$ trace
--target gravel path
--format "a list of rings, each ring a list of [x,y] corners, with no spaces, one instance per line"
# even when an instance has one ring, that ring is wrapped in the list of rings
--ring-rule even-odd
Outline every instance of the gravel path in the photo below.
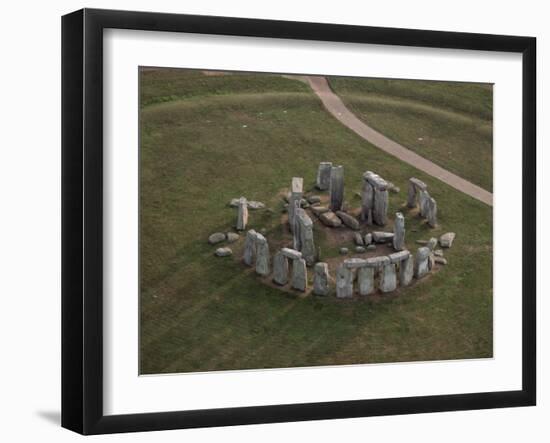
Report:
[[[346,107],[342,101],[331,89],[325,77],[307,76],[308,83],[330,113],[343,124],[373,145],[424,172],[440,180],[458,190],[492,207],[493,198],[492,193],[458,176],[397,143],[370,127],[359,119]]]

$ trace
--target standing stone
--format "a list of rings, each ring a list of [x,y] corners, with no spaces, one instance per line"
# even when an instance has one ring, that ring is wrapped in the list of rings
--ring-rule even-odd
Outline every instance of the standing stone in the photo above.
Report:
[[[332,166],[331,169],[329,190],[330,194],[330,209],[335,212],[336,211],[340,211],[342,208],[344,200],[344,169],[342,165],[338,166]]]
[[[402,213],[398,212],[395,217],[394,228],[393,246],[396,251],[401,251],[405,249],[405,221],[404,217]]]
[[[317,175],[316,186],[319,190],[325,191],[329,189],[330,185],[330,180],[332,164],[331,162],[320,162],[318,169]]]
[[[274,272],[273,280],[275,283],[282,286],[288,284],[289,270],[289,266],[288,259],[282,251],[280,251],[275,254],[273,261],[273,274]]]
[[[313,291],[315,295],[320,295],[324,296],[328,295],[329,291],[329,281],[328,264],[323,262],[319,262],[315,264],[314,271]]]
[[[434,229],[437,225],[437,204],[434,198],[429,198],[427,206],[428,206],[427,219],[429,226],[433,227]]]
[[[419,279],[426,275],[429,271],[429,259],[431,252],[428,247],[422,247],[417,250],[415,259],[414,268],[414,276]]]
[[[431,250],[429,251],[433,251],[437,245],[438,241],[435,237],[431,237],[426,246]]]
[[[417,199],[420,191],[427,191],[427,185],[423,182],[417,178],[411,177],[409,180],[408,196],[407,203],[408,208],[415,208],[417,204]]]
[[[288,219],[291,232],[294,230],[295,220],[295,214],[296,208],[300,207],[303,194],[303,178],[299,177],[293,177],[291,184],[291,190],[289,198],[288,215],[289,213]]]
[[[313,223],[311,219],[307,214],[305,210],[298,208],[295,214],[295,230],[294,232],[295,248],[301,252],[308,265],[313,265],[316,260],[316,250],[314,242],[313,229]]]
[[[244,196],[239,198],[238,209],[238,215],[237,220],[236,229],[241,231],[246,229],[246,228],[248,221],[248,205],[247,200]]]
[[[256,236],[256,273],[262,276],[267,276],[270,272],[270,260],[269,247],[268,243],[266,239],[263,235],[258,233]]]
[[[307,287],[307,272],[306,261],[303,259],[293,260],[293,264],[292,277],[291,284],[292,288],[305,292]]]
[[[353,296],[353,273],[352,269],[349,269],[342,264],[338,268],[336,278],[336,292],[338,298],[349,298]]]
[[[424,190],[420,190],[419,195],[419,213],[422,217],[426,217],[428,212],[428,202],[430,198],[430,196],[428,192]]]
[[[381,273],[380,286],[380,290],[385,293],[394,291],[397,286],[396,269],[396,265],[392,263],[383,266]]]
[[[382,190],[375,187],[374,194],[374,201],[373,222],[378,225],[383,226],[387,223],[387,214],[389,195],[386,189]]]
[[[368,222],[370,218],[372,224],[372,213],[374,206],[374,187],[364,177],[361,198],[362,196],[362,202],[361,219]]]
[[[359,295],[368,295],[374,292],[374,267],[360,267],[357,272],[357,276],[359,288]]]
[[[253,266],[256,255],[256,238],[257,234],[255,230],[252,229],[247,232],[245,240],[244,251],[244,260],[245,264],[249,266]]]
[[[413,256],[409,254],[409,257],[400,263],[399,278],[399,282],[401,286],[408,286],[411,282],[413,277],[414,271],[414,263]]]

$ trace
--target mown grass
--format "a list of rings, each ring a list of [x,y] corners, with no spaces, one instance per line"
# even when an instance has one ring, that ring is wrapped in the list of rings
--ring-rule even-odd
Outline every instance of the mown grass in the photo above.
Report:
[[[140,373],[157,373],[447,359],[491,357],[492,348],[492,209],[376,149],[333,119],[313,94],[291,80],[261,75],[247,77],[249,91],[230,93],[235,77],[200,77],[205,93],[165,103],[145,105],[140,112],[141,157],[140,166]],[[270,243],[279,235],[282,203],[277,193],[289,185],[291,176],[304,176],[305,187],[313,187],[318,162],[326,160],[345,165],[346,199],[355,205],[362,172],[372,169],[401,187],[400,194],[391,194],[390,212],[403,208],[408,177],[416,176],[427,182],[438,203],[441,228],[429,230],[421,220],[407,213],[407,245],[416,251],[415,241],[451,230],[457,232],[456,244],[446,254],[450,264],[428,279],[396,294],[371,300],[339,301],[332,297],[299,297],[262,284],[257,277],[233,258],[216,258],[206,238],[213,232],[231,230],[237,213],[226,205],[230,199],[241,195],[265,202],[273,211],[250,212],[250,228],[267,228]],[[141,93],[153,98],[156,90],[169,88],[172,82],[192,91],[198,73],[186,71],[170,72],[142,72]],[[212,82],[227,93],[212,96],[207,82]],[[277,92],[267,86],[272,80],[277,84]],[[324,239],[316,232],[319,244]]]
[[[492,85],[486,84],[361,78],[331,77],[329,81],[332,88],[358,117],[374,128],[403,145],[455,173],[490,191],[492,190]]]

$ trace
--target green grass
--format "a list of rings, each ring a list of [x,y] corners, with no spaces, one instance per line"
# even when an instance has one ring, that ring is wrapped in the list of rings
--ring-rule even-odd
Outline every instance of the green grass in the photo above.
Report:
[[[490,191],[492,190],[492,86],[487,84],[357,78],[331,77],[329,81],[332,88],[358,117],[383,134],[456,174]]]
[[[235,83],[236,76],[208,77],[187,71],[142,72],[141,95],[151,101],[140,112],[141,157],[140,200],[140,373],[156,373],[446,359],[491,357],[492,353],[492,213],[491,208],[382,153],[332,118],[313,94],[299,82],[270,76],[247,76],[247,87]],[[346,199],[356,205],[361,173],[370,168],[402,188],[400,194],[391,194],[390,213],[400,209],[406,198],[407,179],[415,175],[426,182],[438,203],[441,228],[431,230],[405,210],[408,247],[416,251],[415,241],[451,230],[458,233],[454,246],[446,254],[450,264],[431,277],[395,295],[373,300],[340,301],[332,297],[299,297],[262,284],[252,272],[232,258],[215,258],[206,238],[213,232],[231,230],[237,213],[226,205],[230,199],[241,195],[267,203],[274,210],[250,212],[250,228],[267,228],[270,243],[279,235],[282,203],[276,193],[290,184],[291,176],[303,176],[306,188],[313,187],[318,162],[328,160],[345,165]],[[173,84],[190,92],[199,77],[201,93],[190,93],[188,98],[157,103],[154,94],[171,89]],[[209,82],[224,94],[211,94]],[[315,233],[318,244],[324,241],[318,229]]]

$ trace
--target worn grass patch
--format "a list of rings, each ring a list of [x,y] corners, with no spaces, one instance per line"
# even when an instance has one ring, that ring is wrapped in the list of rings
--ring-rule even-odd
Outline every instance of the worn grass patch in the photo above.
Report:
[[[237,76],[199,76],[201,86],[187,97],[157,104],[154,100],[174,83],[193,90],[197,73],[186,71],[155,71],[154,79],[142,77],[141,93],[151,101],[140,111],[140,373],[158,373],[303,366],[488,357],[492,356],[492,209],[376,149],[332,118],[314,95],[300,82],[284,79],[284,86],[271,76],[248,76],[246,92],[233,84]],[[299,297],[262,284],[256,276],[232,257],[218,258],[206,240],[211,232],[232,230],[237,212],[227,205],[230,199],[241,195],[265,202],[273,211],[250,211],[250,228],[265,228],[276,238],[282,216],[280,190],[289,186],[291,176],[303,176],[306,189],[313,186],[318,163],[326,159],[345,166],[346,200],[352,205],[359,203],[354,193],[360,190],[362,173],[369,168],[401,187],[401,193],[390,195],[390,214],[401,209],[406,213],[407,244],[415,250],[414,241],[452,230],[458,234],[454,245],[446,254],[450,264],[427,280],[391,296],[341,302],[332,297]],[[430,193],[438,200],[440,228],[431,231],[420,219],[403,209],[408,177],[417,176],[430,186]],[[210,80],[225,93],[211,95]],[[319,236],[318,243],[329,249],[330,245]],[[272,81],[278,85],[275,92],[271,86]]]

